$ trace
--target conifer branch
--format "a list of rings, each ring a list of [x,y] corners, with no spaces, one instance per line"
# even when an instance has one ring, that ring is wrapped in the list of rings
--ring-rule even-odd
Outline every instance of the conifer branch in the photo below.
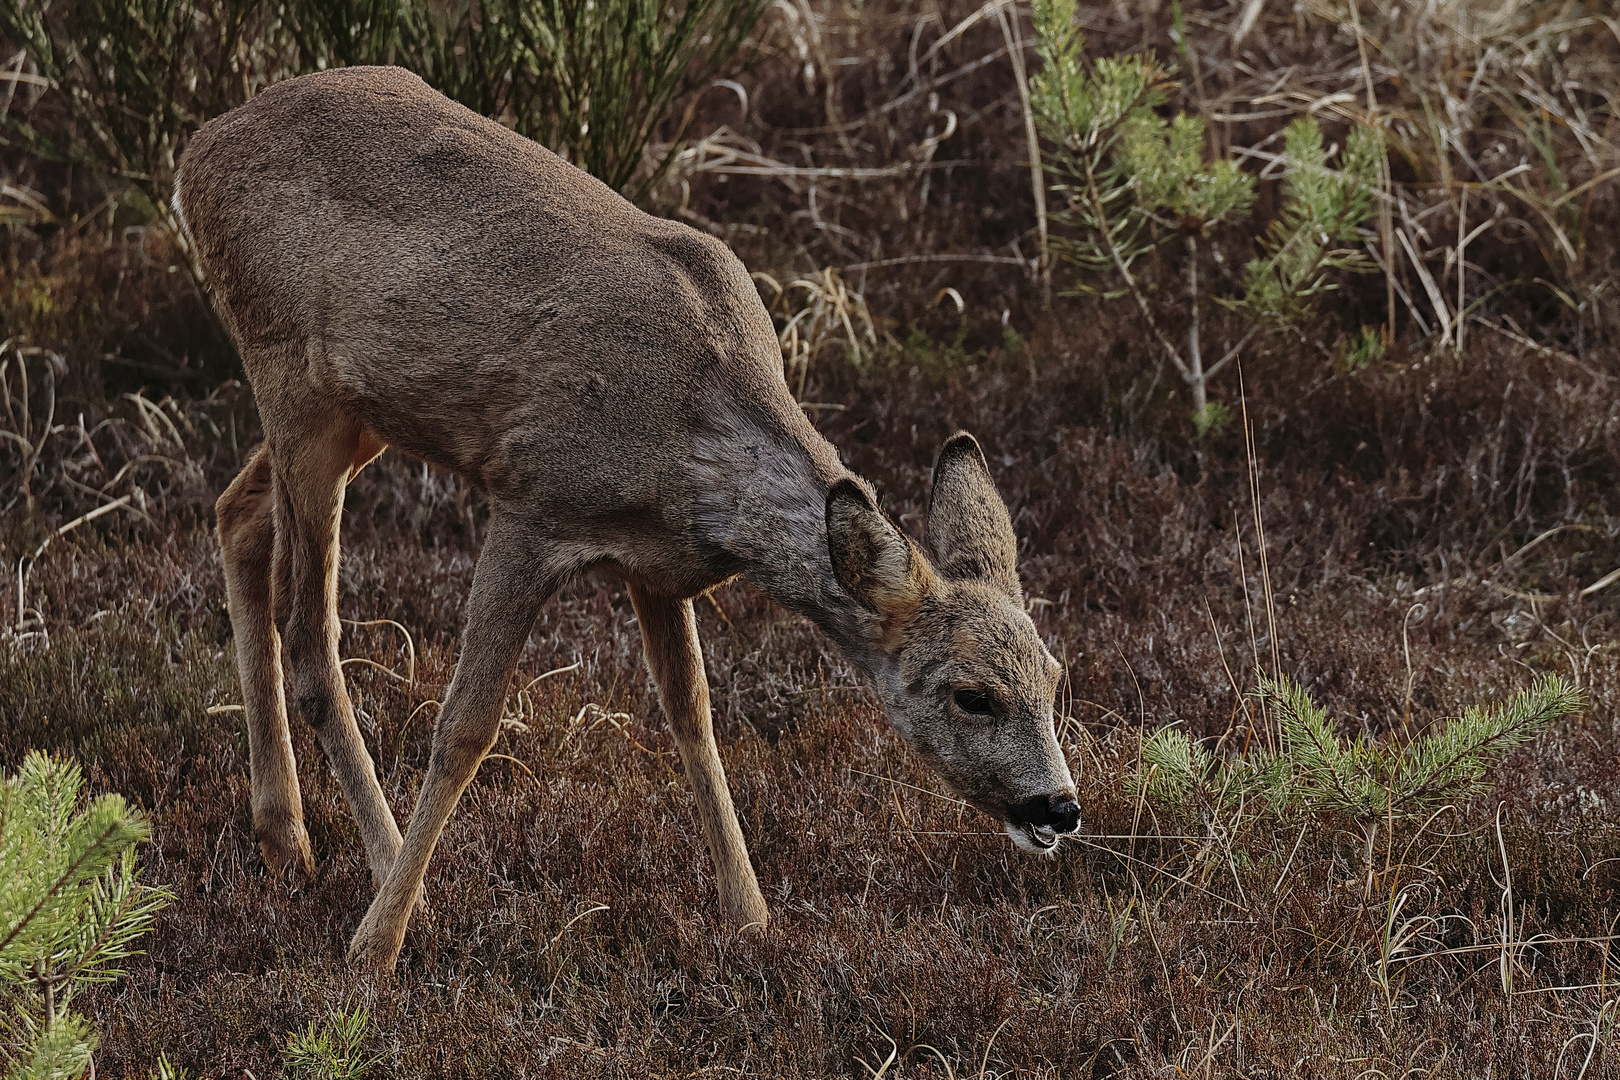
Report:
[[[1548,675],[1517,694],[1505,705],[1487,708],[1471,706],[1430,733],[1409,743],[1363,738],[1345,741],[1334,730],[1326,714],[1293,680],[1262,678],[1257,693],[1270,701],[1280,732],[1279,748],[1220,759],[1176,729],[1161,729],[1143,742],[1143,774],[1135,779],[1137,790],[1169,807],[1194,799],[1206,808],[1228,814],[1258,798],[1284,818],[1303,814],[1346,813],[1368,825],[1381,820],[1391,823],[1428,814],[1443,802],[1476,796],[1507,754],[1539,735],[1557,717],[1577,712],[1585,705],[1582,693],[1560,677]]]
[[[0,1027],[7,1033],[6,1046],[0,1049],[0,1065],[9,1061],[7,1080],[82,1076],[95,1046],[95,1031],[68,1009],[78,987],[122,975],[112,964],[135,953],[134,940],[148,931],[169,893],[141,885],[135,872],[134,847],[149,835],[148,825],[118,795],[104,795],[83,807],[83,775],[73,763],[35,751],[27,755],[14,777],[0,778],[0,994],[6,1005]]]
[[[1262,328],[1281,329],[1311,316],[1317,297],[1337,287],[1332,275],[1370,270],[1371,262],[1350,244],[1373,212],[1384,151],[1382,134],[1368,126],[1353,127],[1335,171],[1314,119],[1295,120],[1286,130],[1283,210],[1260,240],[1260,253],[1244,266],[1240,297],[1208,297],[1251,323],[1215,364],[1204,367],[1202,303],[1211,285],[1200,272],[1201,240],[1248,217],[1256,197],[1256,180],[1230,159],[1207,160],[1204,120],[1189,115],[1160,116],[1169,78],[1152,56],[1099,58],[1088,69],[1083,60],[1084,37],[1075,25],[1075,0],[1034,0],[1037,47],[1044,68],[1029,81],[1029,101],[1041,133],[1055,148],[1050,160],[1053,189],[1068,196],[1068,210],[1051,214],[1052,221],[1070,232],[1051,235],[1051,252],[1080,271],[1071,291],[1112,299],[1129,295],[1156,345],[1191,389],[1199,432],[1221,421],[1207,396],[1210,381],[1229,366]],[[1133,264],[1178,236],[1186,242],[1164,271],[1186,281],[1186,306],[1156,295]],[[1175,343],[1184,324],[1185,347]]]

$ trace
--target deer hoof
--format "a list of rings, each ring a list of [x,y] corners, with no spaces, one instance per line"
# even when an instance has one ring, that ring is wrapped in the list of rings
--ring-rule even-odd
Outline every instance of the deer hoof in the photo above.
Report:
[[[390,979],[396,966],[401,941],[391,940],[392,935],[378,932],[363,921],[349,945],[347,958],[350,969],[358,974],[370,975],[382,980]]]
[[[279,877],[291,872],[294,876],[313,877],[315,870],[315,864],[307,831],[301,822],[293,821],[275,825],[260,826],[256,831],[261,855],[272,874]]]
[[[725,921],[739,934],[762,934],[768,929],[770,918],[768,909],[762,897],[757,895],[724,905]]]

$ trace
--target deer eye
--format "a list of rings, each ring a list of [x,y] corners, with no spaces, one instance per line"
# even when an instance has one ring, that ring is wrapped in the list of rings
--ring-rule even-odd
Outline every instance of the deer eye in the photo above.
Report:
[[[992,713],[992,705],[990,697],[982,691],[971,689],[961,689],[956,691],[953,697],[955,704],[966,713],[977,715],[988,715]]]

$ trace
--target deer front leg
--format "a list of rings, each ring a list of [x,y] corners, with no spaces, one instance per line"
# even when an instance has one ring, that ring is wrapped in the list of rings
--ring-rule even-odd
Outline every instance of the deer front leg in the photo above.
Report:
[[[768,912],[749,859],[714,738],[707,683],[691,600],[671,600],[632,584],[630,591],[642,630],[646,660],[674,733],[694,794],[715,869],[723,918],[734,927],[765,926]]]
[[[461,655],[435,731],[427,776],[407,827],[400,855],[350,943],[350,966],[380,974],[392,972],[410,915],[420,895],[429,859],[453,809],[498,735],[500,713],[515,664],[541,605],[555,589],[561,574],[546,574],[544,557],[538,557],[531,537],[498,509],[478,564],[468,605]]]

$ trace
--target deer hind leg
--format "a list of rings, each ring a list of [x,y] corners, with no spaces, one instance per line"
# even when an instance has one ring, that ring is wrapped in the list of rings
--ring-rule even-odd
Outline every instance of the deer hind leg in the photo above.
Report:
[[[632,584],[630,592],[642,631],[646,660],[674,734],[694,795],[715,869],[723,919],[736,927],[767,924],[768,912],[751,865],[714,738],[708,688],[691,600],[672,600]]]
[[[216,513],[249,739],[251,799],[255,833],[267,865],[277,874],[290,867],[312,874],[313,858],[303,820],[300,792],[285,706],[279,635],[273,617],[272,574],[274,539],[271,463],[267,445],[260,445],[217,502]]]
[[[354,473],[381,449],[353,421],[305,414],[296,433],[280,432],[274,459],[274,495],[278,594],[275,609],[285,647],[294,699],[302,716],[314,730],[357,821],[375,882],[380,885],[386,878],[402,839],[378,782],[371,757],[365,747],[341,673],[339,655],[339,622],[336,603],[339,535],[343,489]]]
[[[461,640],[461,654],[435,730],[427,775],[409,822],[399,858],[357,930],[348,952],[351,966],[384,974],[394,967],[413,905],[418,902],[430,856],[455,806],[499,733],[500,715],[513,670],[541,606],[572,569],[550,561],[520,523],[497,508],[476,569]]]

